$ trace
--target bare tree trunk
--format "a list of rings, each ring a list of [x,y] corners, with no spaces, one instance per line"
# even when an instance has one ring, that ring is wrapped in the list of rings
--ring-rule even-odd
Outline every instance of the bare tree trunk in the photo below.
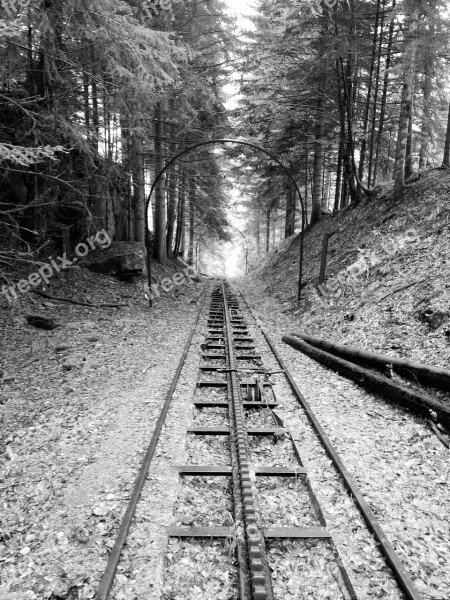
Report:
[[[172,245],[175,220],[176,197],[177,181],[177,172],[174,164],[167,176],[168,178],[168,193],[167,216],[167,229],[166,246],[167,256],[172,257]],[[170,157],[174,156],[176,151],[176,142],[170,142]]]
[[[308,157],[309,153],[308,142],[308,127],[306,124],[305,141],[305,187],[304,202],[306,211],[307,211],[308,203],[308,178],[309,164]]]
[[[323,111],[323,96],[320,89],[316,102],[316,117],[314,139],[314,151],[313,174],[313,183],[312,206],[310,224],[313,225],[320,220],[321,215],[322,193],[322,179],[323,157],[323,146],[322,142],[323,130],[323,122],[324,118]]]
[[[121,144],[122,166],[124,171],[127,175],[127,182],[126,195],[121,206],[121,210],[125,212],[125,213],[119,235],[121,240],[125,240],[130,241],[134,240],[134,219],[132,203],[133,200],[132,193],[130,193],[131,187],[131,180],[129,179],[130,167],[131,141],[129,116],[121,115],[120,118]]]
[[[161,176],[155,188],[155,237],[154,250],[155,258],[162,264],[166,264],[166,219],[165,208],[164,185],[164,180]],[[155,176],[162,170],[164,157],[163,148],[162,106],[159,101],[156,106],[155,117],[155,137],[154,141],[155,163]]]
[[[394,174],[394,188],[395,192],[399,192],[405,187],[405,169],[409,121],[411,115],[415,67],[417,48],[416,37],[418,17],[418,7],[414,0],[409,20],[408,33],[410,41],[404,54],[404,59],[405,63],[403,77],[402,101],[398,129]]]
[[[184,228],[185,197],[186,175],[184,167],[180,167],[181,171],[181,175],[179,176],[178,197],[178,203],[177,218],[175,239],[174,254],[175,257],[178,257],[181,252]],[[184,250],[184,243],[183,248]]]
[[[256,222],[255,235],[256,239],[257,255],[259,259],[260,257],[260,212],[258,209],[256,216]]]
[[[389,29],[388,42],[386,52],[386,60],[384,76],[382,97],[380,105],[380,114],[378,132],[376,145],[375,158],[373,181],[373,185],[376,185],[380,154],[386,109],[386,102],[389,78],[389,73],[392,57],[392,49],[394,26],[394,19],[391,19]],[[393,9],[395,8],[396,0],[393,0]]]
[[[290,183],[287,190],[286,199],[285,229],[284,236],[285,238],[289,237],[294,234],[295,226],[296,199],[296,191]]]
[[[408,125],[408,134],[406,147],[405,166],[405,180],[409,179],[413,173],[413,169],[412,154],[413,150],[412,127],[412,119],[413,105],[413,101],[411,101]]]
[[[338,211],[340,207],[341,186],[342,170],[342,159],[344,147],[345,139],[341,129],[340,139],[338,153],[338,157],[336,175],[335,190],[334,211]]]
[[[269,206],[266,210],[266,253],[269,253],[270,249],[270,241],[271,221],[271,210]]]
[[[189,265],[194,265],[194,248],[195,226],[195,180],[196,179],[192,178],[189,187],[189,236],[188,255],[188,259],[187,261]]]
[[[380,14],[380,0],[377,0],[376,9],[376,15],[372,45],[372,49],[371,62],[369,74],[369,81],[367,93],[366,103],[363,121],[363,138],[361,147],[359,167],[359,180],[363,180],[365,158],[366,152],[369,120],[371,97],[376,57],[379,18]],[[376,96],[374,99],[374,111],[375,113],[376,100]]]
[[[376,73],[375,76],[374,99],[371,123],[371,128],[369,148],[368,179],[368,187],[370,188],[372,180],[373,163],[374,155],[374,145],[376,124],[378,92],[379,91],[380,79],[381,59],[383,39],[385,14],[386,10],[386,0],[382,0],[380,31],[378,44]]]
[[[419,157],[419,169],[422,169],[426,168],[428,155],[428,150],[430,134],[430,125],[431,117],[430,112],[431,82],[433,67],[433,58],[430,48],[426,47],[425,50],[424,71],[423,90],[423,111],[421,133],[421,141]]]
[[[446,136],[444,148],[444,152],[443,161],[442,165],[445,167],[450,168],[450,105],[449,103],[448,118],[447,123]]]
[[[134,231],[134,240],[137,242],[145,242],[145,202],[144,179],[143,149],[142,136],[136,129],[132,135],[132,155],[133,183],[133,192]]]

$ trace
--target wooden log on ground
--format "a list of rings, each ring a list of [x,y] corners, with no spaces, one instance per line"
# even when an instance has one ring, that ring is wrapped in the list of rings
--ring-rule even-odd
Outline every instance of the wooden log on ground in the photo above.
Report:
[[[356,382],[360,386],[372,392],[377,393],[390,400],[408,408],[412,411],[427,418],[432,417],[446,426],[450,425],[450,407],[432,397],[428,394],[411,389],[393,382],[386,377],[369,371],[361,367],[313,346],[298,337],[288,336],[283,336],[282,341],[299,350],[323,365]]]
[[[400,359],[381,354],[370,352],[353,347],[329,342],[317,337],[302,333],[291,333],[290,335],[300,338],[309,344],[332,354],[361,365],[380,370],[384,373],[390,364],[394,372],[403,377],[423,385],[434,387],[445,391],[450,392],[450,371],[445,369],[410,361]]]

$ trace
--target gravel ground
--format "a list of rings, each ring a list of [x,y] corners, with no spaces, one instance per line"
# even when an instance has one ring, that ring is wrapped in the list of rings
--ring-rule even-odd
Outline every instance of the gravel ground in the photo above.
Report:
[[[209,600],[213,599],[222,600],[237,600],[237,570],[234,557],[234,549],[233,544],[227,541],[215,541],[181,540],[174,539],[169,542],[165,573],[165,584],[163,590],[162,600]]]
[[[151,313],[140,306],[137,296],[124,311],[60,307],[57,314],[65,326],[50,332],[30,329],[16,311],[0,327],[3,339],[15,336],[0,364],[10,377],[1,392],[7,449],[2,459],[0,498],[7,511],[2,523],[0,546],[1,582],[0,593],[19,594],[24,598],[93,598],[166,391],[198,308],[198,286],[179,297],[163,299]],[[271,315],[265,326],[293,374],[426,600],[446,600],[450,594],[448,499],[449,468],[448,453],[420,420],[376,398],[279,342],[280,334],[295,327],[292,319],[280,313],[253,285],[245,290],[262,315]],[[186,435],[187,426],[225,424],[226,409],[193,409],[192,399],[225,398],[225,390],[196,388],[197,373],[207,381],[220,374],[198,372],[201,345],[206,332],[206,306],[177,390],[138,507],[111,596],[112,600],[146,600],[235,599],[237,588],[233,541],[167,540],[166,526],[177,524],[233,524],[228,477],[185,477],[180,481],[176,466],[181,464],[230,465],[229,437]],[[371,536],[281,375],[272,375],[281,415],[301,450],[304,463],[339,552],[361,600],[378,598],[397,600],[402,597]],[[270,541],[268,546],[276,599],[312,597],[332,600],[346,598],[335,555],[326,542]],[[279,525],[311,524],[302,481],[258,477],[256,485],[265,491],[259,502],[264,521]],[[255,465],[293,466],[298,464],[288,437],[248,436]],[[246,317],[267,369],[278,369],[253,321]],[[270,412],[246,411],[252,426],[270,425]],[[79,361],[75,367],[67,370],[62,363],[71,357]]]
[[[256,488],[258,492],[258,501],[261,519],[264,526],[283,527],[309,527],[320,526],[320,523],[315,514],[313,509],[307,487],[300,477],[299,479],[280,477],[268,477],[258,476],[256,479]]]
[[[89,289],[91,302],[126,299],[126,307],[119,309],[101,309],[36,301],[32,295],[24,295],[19,306],[0,306],[1,368],[4,376],[0,393],[2,428],[0,467],[0,499],[2,507],[0,549],[0,595],[11,594],[30,599],[93,597],[144,453],[148,444],[168,386],[199,308],[198,301],[203,285],[186,286],[179,294],[161,298],[152,310],[147,308],[142,292],[142,283],[130,284],[76,269],[62,273],[60,280],[52,282],[52,294],[67,295],[80,288]],[[51,331],[38,330],[27,325],[24,316],[30,312],[44,314],[58,320],[61,326]],[[127,576],[120,572],[121,579],[123,584]]]
[[[256,311],[290,371],[363,493],[423,597],[430,600],[444,600],[450,596],[449,468],[449,452],[437,439],[424,421],[374,395],[369,394],[351,382],[330,371],[280,341],[281,335],[298,327],[298,319],[283,314],[273,299],[265,298],[256,284],[239,284]],[[350,499],[341,493],[338,477],[311,432],[302,411],[289,401],[290,392],[287,385],[277,384],[276,391],[283,404],[282,413],[299,444],[309,470],[314,489],[324,509],[328,524],[346,566],[355,577],[355,585],[366,598],[384,597],[393,598],[397,597],[390,578],[373,543],[366,540]],[[373,576],[370,586],[359,575],[366,573],[362,560],[368,559]],[[252,328],[259,347],[265,347],[262,336]]]
[[[349,596],[339,570],[338,561],[334,550],[328,542],[321,540],[272,540],[267,545],[269,563],[272,573],[274,595],[276,600],[297,600],[301,598],[314,598],[314,600],[347,600]]]

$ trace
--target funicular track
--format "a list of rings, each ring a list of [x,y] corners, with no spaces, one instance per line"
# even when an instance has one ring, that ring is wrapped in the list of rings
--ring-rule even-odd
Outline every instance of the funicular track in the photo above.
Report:
[[[203,412],[218,409],[227,411],[228,425],[200,426],[190,427],[187,432],[188,438],[200,436],[206,440],[225,436],[229,441],[230,455],[214,463],[205,456],[204,464],[187,464],[177,467],[181,480],[193,477],[208,478],[230,478],[233,502],[233,524],[227,527],[220,523],[206,526],[176,526],[167,528],[167,537],[182,540],[232,540],[235,551],[236,589],[230,597],[242,600],[282,600],[274,592],[268,550],[271,543],[288,540],[308,542],[312,547],[322,544],[326,546],[340,598],[356,599],[357,595],[339,556],[338,551],[328,530],[319,503],[309,482],[308,475],[301,457],[301,449],[286,429],[277,411],[278,402],[270,376],[276,373],[285,375],[294,394],[302,405],[317,434],[348,488],[387,560],[404,595],[411,600],[419,600],[420,596],[365,501],[297,387],[269,338],[262,328],[262,332],[280,367],[279,371],[268,371],[264,366],[243,316],[236,296],[222,283],[212,294],[207,326],[208,334],[202,347],[203,351],[197,388],[203,390],[202,398],[194,397],[194,410]],[[296,526],[268,524],[267,514],[263,517],[261,510],[265,503],[264,490],[266,486],[260,483],[269,481],[294,483],[286,488],[291,496],[288,500],[289,505],[296,506],[296,495],[303,491],[309,505],[310,516],[303,524],[301,515]],[[108,596],[129,526],[140,492],[136,487],[123,523],[97,596],[98,600],[103,600]],[[281,439],[292,448],[286,466],[261,465],[253,448],[253,439],[270,439],[274,445]],[[161,427],[176,384],[175,377],[161,417]],[[152,457],[148,451],[139,476],[144,478]],[[191,340],[192,334],[176,374],[179,374]],[[259,425],[258,416],[264,412],[265,417]],[[225,397],[216,395],[218,389],[226,393]],[[158,437],[150,445],[154,450]],[[272,423],[267,423],[268,412]]]

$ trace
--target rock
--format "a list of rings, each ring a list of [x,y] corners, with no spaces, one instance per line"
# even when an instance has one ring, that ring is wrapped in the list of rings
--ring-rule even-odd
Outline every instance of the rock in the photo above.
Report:
[[[69,370],[73,370],[82,366],[85,360],[84,356],[80,354],[73,354],[68,357],[62,364],[63,369],[69,371]]]
[[[441,311],[434,311],[431,309],[427,309],[419,312],[419,319],[421,322],[426,323],[430,326],[430,331],[435,331],[443,325],[448,324],[449,320],[449,313]]]
[[[59,344],[54,347],[54,351],[57,352],[61,352],[67,350],[69,350],[73,347],[67,344]]]
[[[144,272],[144,256],[142,251],[135,251],[114,255],[102,260],[92,261],[87,268],[94,272],[103,274],[116,276],[120,278],[125,279],[140,275]]]
[[[29,324],[37,328],[48,330],[52,330],[59,326],[54,319],[53,319],[39,315],[26,315],[26,319]]]
[[[109,510],[105,503],[100,503],[94,507],[92,511],[93,515],[98,516],[105,516],[108,514]]]

